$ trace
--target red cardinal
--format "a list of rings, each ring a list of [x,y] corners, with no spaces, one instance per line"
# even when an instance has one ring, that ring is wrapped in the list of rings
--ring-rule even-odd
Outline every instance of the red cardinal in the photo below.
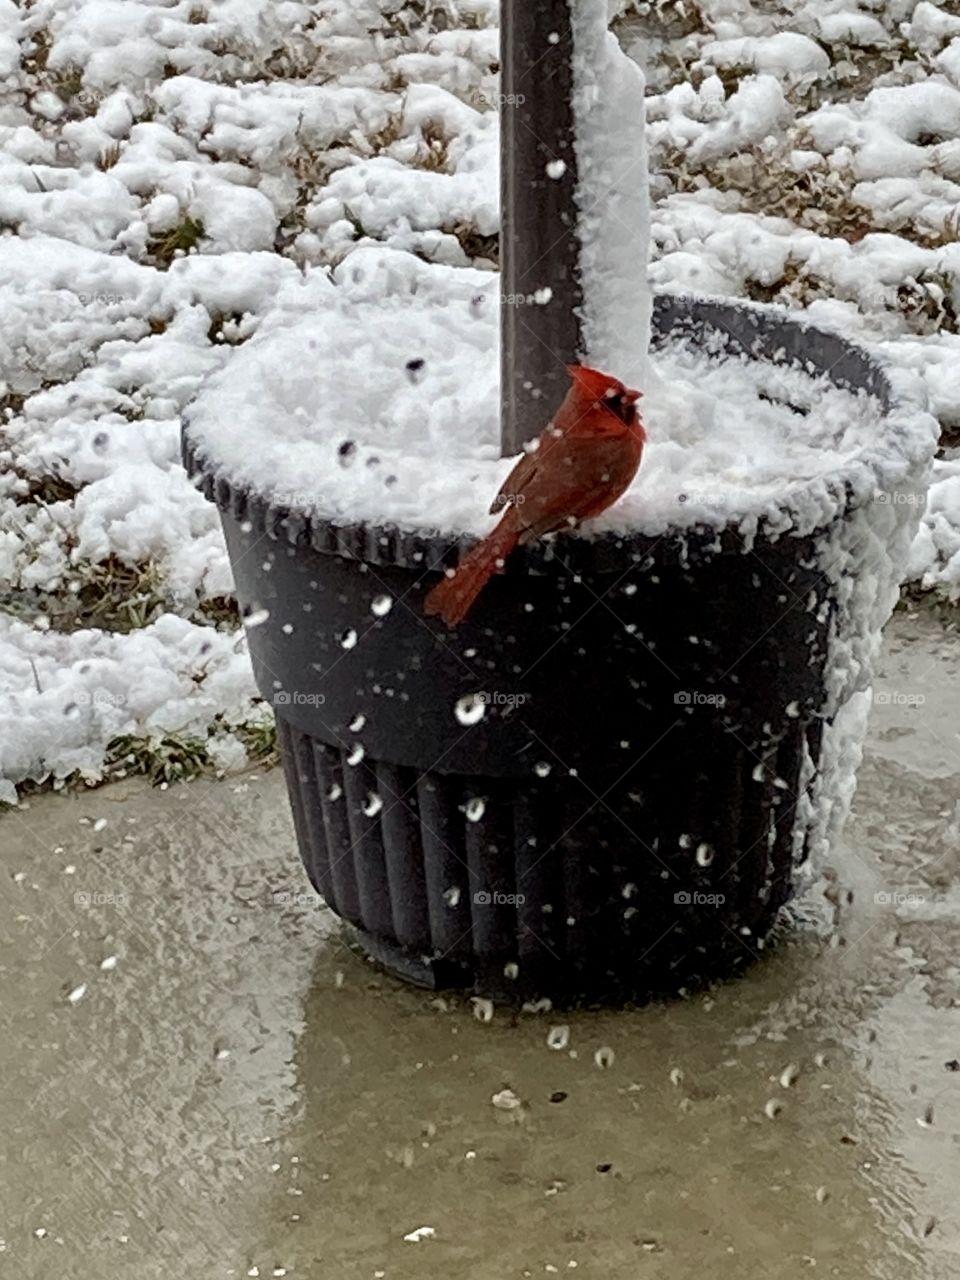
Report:
[[[574,382],[559,410],[531,450],[521,456],[491,505],[491,514],[507,508],[494,530],[466,555],[454,573],[434,587],[425,599],[425,613],[440,616],[451,627],[463,621],[491,576],[500,571],[514,548],[556,531],[573,528],[606,510],[626,491],[638,471],[646,437],[637,406],[641,393],[629,389],[612,376],[584,366],[567,366]]]

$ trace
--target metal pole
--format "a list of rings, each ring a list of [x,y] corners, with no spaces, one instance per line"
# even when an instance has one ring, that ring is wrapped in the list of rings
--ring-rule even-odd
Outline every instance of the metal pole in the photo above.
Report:
[[[569,0],[502,0],[501,37],[501,108],[502,456],[512,456],[537,436],[569,387],[564,365],[576,360],[581,349],[578,214],[576,203],[577,172],[574,125],[572,52],[573,48]]]

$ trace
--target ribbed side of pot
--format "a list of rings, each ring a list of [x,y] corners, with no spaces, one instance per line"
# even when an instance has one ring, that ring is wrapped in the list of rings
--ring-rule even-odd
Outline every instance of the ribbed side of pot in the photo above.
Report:
[[[280,718],[281,748],[301,850],[312,883],[333,910],[359,931],[365,948],[400,975],[429,987],[460,987],[500,999],[549,997],[559,1002],[608,999],[642,1000],[726,975],[756,957],[792,887],[794,831],[806,726],[794,719],[771,742],[764,762],[735,742],[694,786],[637,768],[602,796],[566,777],[523,781],[445,776],[367,759],[318,741]]]

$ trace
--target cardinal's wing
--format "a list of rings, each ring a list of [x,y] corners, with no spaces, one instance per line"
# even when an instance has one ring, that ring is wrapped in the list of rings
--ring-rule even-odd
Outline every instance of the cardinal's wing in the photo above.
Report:
[[[576,440],[569,438],[559,441],[525,490],[523,506],[519,508],[522,530],[519,542],[525,544],[551,533],[573,530],[582,522],[602,513],[620,497],[633,480],[640,458],[639,451],[633,457],[624,455],[624,440],[620,438]]]
[[[490,515],[502,512],[506,506],[515,504],[518,495],[523,493],[535,474],[537,467],[537,450],[522,454],[501,487],[490,508]]]
[[[527,545],[549,534],[561,532],[571,532],[579,526],[582,520],[605,510],[610,504],[609,491],[608,487],[598,487],[595,493],[579,493],[575,501],[554,504],[553,509],[546,510],[537,518],[524,523],[519,539],[520,545]],[[588,508],[584,514],[579,514],[582,506],[588,504]]]

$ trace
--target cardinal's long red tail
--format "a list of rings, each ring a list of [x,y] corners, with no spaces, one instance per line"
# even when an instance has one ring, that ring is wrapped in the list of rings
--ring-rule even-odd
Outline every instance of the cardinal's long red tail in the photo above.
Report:
[[[504,515],[497,527],[462,559],[453,576],[445,579],[432,589],[426,598],[424,608],[427,615],[440,615],[449,626],[455,626],[465,618],[488,581],[502,568],[502,564],[517,545],[519,535],[515,513],[511,507]]]

